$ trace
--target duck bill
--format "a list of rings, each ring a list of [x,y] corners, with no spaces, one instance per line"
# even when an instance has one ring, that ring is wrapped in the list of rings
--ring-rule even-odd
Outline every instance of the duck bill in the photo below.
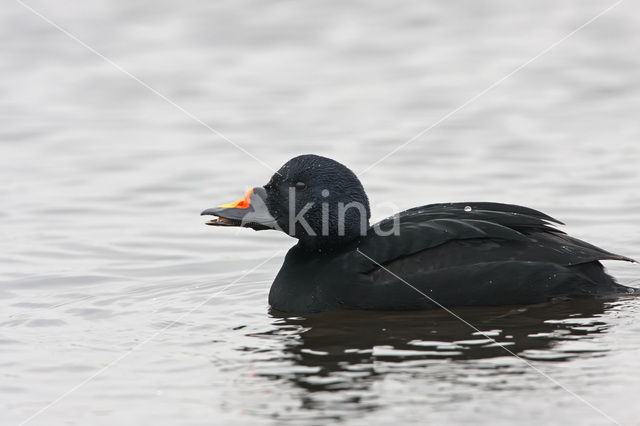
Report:
[[[268,210],[265,202],[267,195],[263,187],[258,187],[250,189],[246,192],[243,198],[237,201],[204,210],[200,215],[208,215],[216,217],[206,222],[207,225],[220,226],[249,227],[256,230],[277,229],[277,225],[275,220]]]

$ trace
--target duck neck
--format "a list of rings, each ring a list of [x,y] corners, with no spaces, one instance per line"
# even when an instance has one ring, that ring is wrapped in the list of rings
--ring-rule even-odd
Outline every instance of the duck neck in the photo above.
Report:
[[[366,235],[369,228],[369,213],[368,210],[362,216],[358,215],[347,215],[344,221],[329,220],[325,227],[315,226],[317,222],[311,221],[311,229],[305,230],[313,232],[307,232],[303,231],[294,236],[299,240],[299,246],[306,251],[321,252],[330,252],[335,251]]]
[[[354,235],[346,235],[340,236],[336,235],[322,236],[318,235],[314,236],[305,235],[304,237],[298,238],[298,247],[308,252],[317,252],[321,253],[328,252],[333,252],[360,238],[363,236],[359,233]]]

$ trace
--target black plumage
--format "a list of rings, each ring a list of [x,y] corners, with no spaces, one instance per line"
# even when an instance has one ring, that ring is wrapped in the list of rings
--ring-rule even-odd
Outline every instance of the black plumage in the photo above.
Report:
[[[596,297],[632,293],[636,290],[618,284],[605,272],[599,260],[634,260],[604,250],[568,235],[555,227],[559,221],[541,212],[521,206],[483,202],[433,204],[409,209],[369,227],[368,199],[357,177],[345,166],[324,157],[308,155],[293,158],[262,188],[254,188],[249,208],[219,207],[202,212],[223,218],[210,224],[243,226],[259,229],[280,229],[300,240],[288,253],[270,291],[269,304],[280,311],[304,313],[340,308],[391,310],[429,309],[439,305],[450,306],[532,304],[555,299]],[[336,204],[354,201],[366,206],[359,216],[355,210],[345,215],[345,224],[340,228]],[[308,226],[291,226],[290,213],[297,214],[307,207]],[[327,204],[323,215],[320,200]]]

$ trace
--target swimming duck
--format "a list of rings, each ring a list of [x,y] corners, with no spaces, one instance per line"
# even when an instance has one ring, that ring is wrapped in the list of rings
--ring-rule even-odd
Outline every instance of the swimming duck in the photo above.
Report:
[[[431,204],[409,209],[370,226],[370,209],[368,199],[361,182],[349,168],[331,159],[316,155],[301,155],[290,160],[279,169],[264,186],[250,189],[241,200],[205,210],[200,214],[216,216],[206,224],[217,226],[238,226],[261,230],[273,229],[283,231],[299,241],[290,249],[270,289],[269,303],[273,309],[293,313],[309,313],[343,308],[377,310],[412,310],[459,306],[532,304],[561,299],[588,298],[633,293],[637,290],[619,284],[605,272],[600,260],[635,261],[630,258],[611,253],[568,235],[555,227],[560,221],[533,209],[515,205],[486,202],[472,202]]]

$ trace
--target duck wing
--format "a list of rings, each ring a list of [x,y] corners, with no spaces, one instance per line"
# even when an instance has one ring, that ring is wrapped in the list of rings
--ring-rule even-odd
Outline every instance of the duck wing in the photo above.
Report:
[[[425,252],[420,257],[427,261],[431,260],[434,268],[464,263],[472,264],[481,262],[507,260],[546,261],[562,265],[573,265],[600,260],[614,260],[635,261],[629,258],[612,253],[578,239],[569,236],[553,225],[563,223],[536,210],[520,206],[507,204],[477,202],[467,203],[432,204],[407,210],[373,225],[358,246],[359,250],[380,264],[385,265],[420,252]],[[370,272],[379,268],[375,263],[369,262],[361,272]]]

